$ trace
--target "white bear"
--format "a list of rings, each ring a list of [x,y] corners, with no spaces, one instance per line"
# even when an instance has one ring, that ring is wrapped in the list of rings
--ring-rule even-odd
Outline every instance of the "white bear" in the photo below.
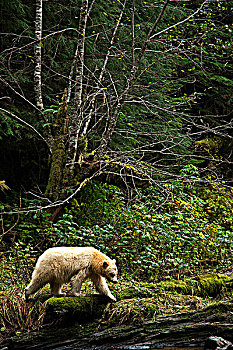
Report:
[[[63,283],[71,282],[73,296],[79,296],[82,283],[87,279],[92,280],[98,292],[107,296],[112,300],[117,301],[111,293],[107,285],[106,279],[117,284],[117,267],[115,261],[111,259],[99,251],[92,247],[55,247],[47,250],[39,257],[32,275],[32,280],[25,290],[25,297],[27,301],[29,297],[49,282],[52,295],[63,296],[61,290]]]

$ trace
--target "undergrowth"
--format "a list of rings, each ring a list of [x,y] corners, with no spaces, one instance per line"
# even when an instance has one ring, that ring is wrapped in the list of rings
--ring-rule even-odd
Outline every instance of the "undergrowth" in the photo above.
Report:
[[[195,296],[187,295],[175,294],[171,292],[161,292],[155,296],[148,298],[135,298],[123,300],[120,301],[116,304],[111,304],[106,308],[101,320],[101,324],[106,324],[106,323],[110,326],[126,324],[141,324],[149,320],[154,320],[157,316],[161,315],[165,315],[174,314],[182,312],[196,311],[213,303],[213,301],[209,298],[202,298]]]
[[[86,187],[85,192],[76,200],[71,205],[55,224],[47,220],[46,213],[38,213],[26,221],[23,217],[17,227],[19,239],[10,247],[19,254],[29,254],[29,259],[38,257],[46,248],[53,246],[93,246],[111,257],[116,258],[120,272],[138,278],[152,281],[166,277],[179,278],[214,270],[224,272],[231,270],[233,257],[233,191],[225,187],[210,183],[207,187],[197,188],[181,181],[170,185],[164,185],[162,194],[154,187],[137,192],[133,200],[127,202],[123,193],[116,186],[93,183]]]

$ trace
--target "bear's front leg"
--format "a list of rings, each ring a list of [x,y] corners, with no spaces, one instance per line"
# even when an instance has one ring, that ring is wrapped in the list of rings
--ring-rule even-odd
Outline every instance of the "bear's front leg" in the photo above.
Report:
[[[66,294],[61,292],[62,286],[62,284],[58,282],[50,282],[50,284],[51,294],[58,297],[62,297],[66,295]]]
[[[105,278],[99,275],[95,275],[91,277],[91,278],[97,290],[100,294],[108,296],[111,300],[116,301],[116,299],[112,294],[109,289],[106,281]]]
[[[85,281],[87,273],[86,270],[80,270],[77,275],[73,276],[71,280],[72,291],[71,289],[71,291],[73,296],[80,296],[80,292],[82,283]]]

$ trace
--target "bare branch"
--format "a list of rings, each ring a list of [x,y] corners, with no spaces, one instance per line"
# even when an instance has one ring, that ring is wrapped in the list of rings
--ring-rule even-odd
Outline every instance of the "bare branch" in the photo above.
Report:
[[[49,149],[49,150],[51,154],[51,150],[49,145],[47,141],[33,126],[25,121],[19,117],[15,115],[15,114],[0,107],[0,110],[9,115],[13,118],[20,122],[21,123],[25,125],[32,130],[45,142]]]
[[[161,35],[161,34],[166,32],[184,23],[188,21],[192,18],[198,13],[200,12],[203,7],[209,0],[205,0],[197,10],[189,16],[183,20],[171,26],[166,28],[159,32],[158,32],[151,36],[151,40],[152,39],[157,36]]]

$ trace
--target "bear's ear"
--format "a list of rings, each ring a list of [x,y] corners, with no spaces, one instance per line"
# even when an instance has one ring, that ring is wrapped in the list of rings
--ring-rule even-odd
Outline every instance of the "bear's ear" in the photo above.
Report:
[[[116,260],[114,259],[111,261],[114,263],[116,263]]]
[[[105,270],[108,266],[108,265],[107,261],[104,261],[103,263],[103,267]]]

